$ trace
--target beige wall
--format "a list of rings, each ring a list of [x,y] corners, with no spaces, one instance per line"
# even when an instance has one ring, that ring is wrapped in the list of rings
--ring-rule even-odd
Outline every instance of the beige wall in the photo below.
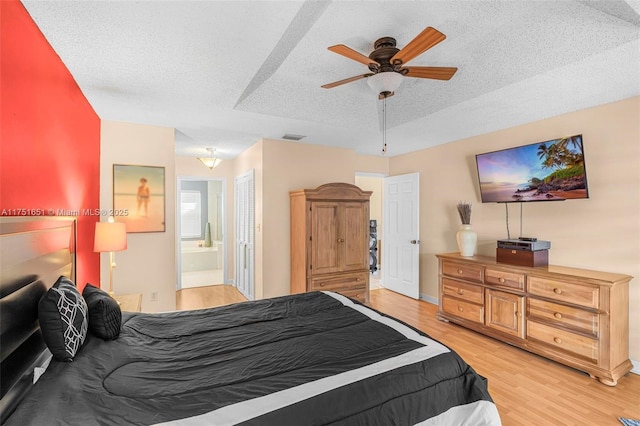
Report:
[[[165,232],[143,233],[131,233],[127,235],[128,246],[127,250],[115,254],[117,266],[114,271],[114,292],[118,294],[143,293],[142,310],[150,312],[175,310],[176,269],[175,238],[175,142],[174,129],[102,120],[101,124],[100,193],[100,205],[102,209],[112,209],[113,197],[113,164],[123,164],[157,166],[165,167]],[[108,286],[109,274],[109,266],[108,254],[101,254],[101,279],[102,287]],[[151,301],[151,292],[157,292],[158,301]]]
[[[420,172],[420,238],[422,242],[420,249],[421,294],[437,298],[437,268],[436,253],[457,251],[455,235],[460,226],[455,206],[459,200],[472,201],[472,227],[478,234],[478,253],[495,257],[496,240],[507,236],[504,204],[481,204],[474,154],[577,134],[583,135],[590,199],[523,204],[523,235],[551,241],[550,262],[554,264],[626,274],[634,276],[630,286],[630,350],[632,359],[640,360],[640,112],[640,96],[629,99],[576,112],[392,158],[390,162],[390,175]],[[511,236],[519,237],[520,219],[519,204],[509,206]]]
[[[323,184],[333,182],[342,182],[354,184],[356,172],[388,173],[388,158],[358,155],[353,150],[283,141],[264,140],[264,178],[263,191],[264,208],[263,212],[264,256],[264,297],[271,297],[289,294],[290,260],[289,248],[290,244],[289,237],[289,191],[306,188],[315,188]]]

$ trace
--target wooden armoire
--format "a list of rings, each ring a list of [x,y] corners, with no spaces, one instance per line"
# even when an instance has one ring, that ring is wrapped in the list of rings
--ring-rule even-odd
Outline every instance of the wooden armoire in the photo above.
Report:
[[[364,191],[354,185],[346,183],[329,183],[314,189],[303,189],[290,192],[291,228],[290,232],[291,268],[291,293],[298,293],[321,290],[330,290],[366,303],[369,299],[369,202],[372,191]]]

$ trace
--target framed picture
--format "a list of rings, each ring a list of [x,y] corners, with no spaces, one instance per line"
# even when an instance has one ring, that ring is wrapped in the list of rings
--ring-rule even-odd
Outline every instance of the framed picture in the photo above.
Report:
[[[128,233],[159,232],[165,232],[165,167],[113,164],[113,214],[116,222],[125,222]]]

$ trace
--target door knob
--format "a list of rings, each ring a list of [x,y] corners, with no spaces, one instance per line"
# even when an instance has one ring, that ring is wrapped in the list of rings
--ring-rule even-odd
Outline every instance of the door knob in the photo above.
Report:
[[[410,243],[413,244],[420,244],[420,240],[411,240]]]

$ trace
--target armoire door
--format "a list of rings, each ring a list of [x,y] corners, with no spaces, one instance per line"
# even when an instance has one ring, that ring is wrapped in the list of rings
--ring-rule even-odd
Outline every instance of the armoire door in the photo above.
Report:
[[[340,203],[336,202],[313,202],[311,209],[311,241],[309,254],[310,258],[309,266],[313,275],[337,272],[341,271],[339,255],[339,246],[340,242],[338,221],[339,215]]]
[[[341,203],[338,216],[340,229],[338,238],[339,262],[342,271],[363,270],[369,268],[369,216],[368,205],[364,203],[350,203]]]

